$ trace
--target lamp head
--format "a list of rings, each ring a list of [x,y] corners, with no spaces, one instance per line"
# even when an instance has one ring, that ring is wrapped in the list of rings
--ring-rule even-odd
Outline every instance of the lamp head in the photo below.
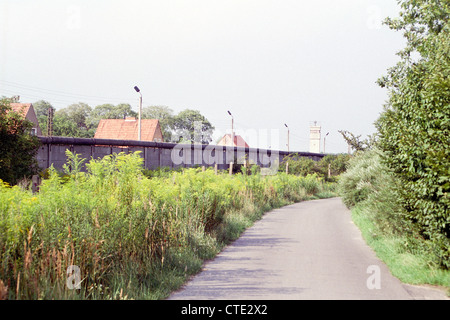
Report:
[[[134,87],[135,91],[139,93],[140,91],[140,89],[136,86]]]

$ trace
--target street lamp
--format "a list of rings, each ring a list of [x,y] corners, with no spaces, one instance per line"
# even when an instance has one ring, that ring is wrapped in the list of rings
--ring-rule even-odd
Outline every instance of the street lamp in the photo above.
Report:
[[[324,143],[323,152],[325,155],[325,146],[326,138],[329,134],[329,131],[324,137]]]
[[[138,124],[138,139],[140,142],[141,138],[141,122],[142,104],[142,95],[139,88],[136,86],[134,86],[135,91],[139,93],[140,94],[139,103],[139,107]]]
[[[232,119],[231,126],[232,131],[231,136],[231,146],[234,146],[234,118],[230,111],[227,111],[229,115],[230,115]]]
[[[287,124],[284,124],[287,129],[288,129],[287,142],[287,151],[289,152],[290,151],[289,144],[289,128]]]
[[[284,124],[287,129],[288,129],[287,141],[287,145],[288,157],[289,155],[290,150],[289,143],[289,128],[287,124],[286,123]],[[286,161],[286,174],[288,174],[289,170],[289,164],[287,159]]]

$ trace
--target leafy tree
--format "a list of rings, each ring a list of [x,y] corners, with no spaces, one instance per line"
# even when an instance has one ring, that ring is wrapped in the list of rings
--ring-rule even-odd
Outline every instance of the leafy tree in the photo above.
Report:
[[[56,112],[53,121],[53,136],[74,137],[80,137],[80,131],[75,122],[64,112]]]
[[[80,102],[80,103],[69,105],[67,108],[61,109],[55,112],[54,121],[54,135],[59,136],[65,136],[76,137],[89,138],[94,136],[96,128],[92,126],[89,120],[90,115],[92,111],[91,107],[85,103]]]
[[[174,117],[173,122],[173,128],[175,132],[174,136],[175,136],[174,142],[196,143],[209,144],[212,140],[212,132],[214,128],[210,122],[197,110],[186,109]]]
[[[399,18],[386,20],[387,25],[394,30],[402,31],[407,41],[407,45],[399,54],[401,61],[395,66],[388,70],[388,74],[377,81],[379,85],[389,90],[389,100],[376,124],[379,132],[379,146],[385,154],[383,161],[394,173],[401,183],[398,191],[402,205],[407,209],[409,219],[420,229],[423,236],[431,241],[442,265],[450,268],[450,54],[450,5],[449,1],[413,0],[400,1],[402,11]]]
[[[370,149],[375,143],[375,137],[370,135],[367,139],[361,140],[361,135],[357,136],[350,132],[345,130],[340,130],[339,132],[354,151],[364,151]]]
[[[43,135],[47,135],[48,116],[48,112],[50,108],[54,111],[56,111],[56,109],[48,102],[43,100],[39,100],[39,101],[33,103],[33,107],[34,109]]]
[[[30,135],[30,131],[33,126],[31,122],[27,120],[20,114],[12,110],[9,99],[0,99],[0,179],[11,184],[16,184],[21,179],[25,177],[29,177],[37,171],[37,164],[35,156],[40,145],[38,137]]]
[[[174,119],[173,110],[166,106],[150,106],[142,109],[142,118],[147,119],[158,119],[160,124],[162,133],[163,135],[164,141],[172,141],[172,132],[174,123]]]
[[[96,129],[101,119],[124,119],[127,117],[135,117],[138,115],[137,112],[133,111],[130,104],[121,103],[117,105],[109,104],[104,104],[96,106],[90,113],[87,122],[90,127]]]

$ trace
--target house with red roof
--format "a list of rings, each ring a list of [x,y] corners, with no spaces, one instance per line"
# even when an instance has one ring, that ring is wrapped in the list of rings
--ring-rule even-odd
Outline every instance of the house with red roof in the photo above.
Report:
[[[94,138],[103,139],[132,140],[138,140],[139,136],[138,128],[139,129],[138,120],[134,117],[128,117],[124,119],[101,119],[98,125]],[[155,119],[141,119],[141,141],[164,142],[159,120]]]
[[[232,138],[231,134],[225,134],[217,144],[217,145],[228,146],[233,146],[240,147],[249,148],[249,146],[243,138],[239,135],[234,135],[234,140],[232,143]]]
[[[26,119],[33,123],[33,126],[31,130],[31,134],[34,135],[41,136],[42,134],[36,114],[33,107],[31,103],[11,103],[10,105],[13,111],[18,113],[21,115]]]

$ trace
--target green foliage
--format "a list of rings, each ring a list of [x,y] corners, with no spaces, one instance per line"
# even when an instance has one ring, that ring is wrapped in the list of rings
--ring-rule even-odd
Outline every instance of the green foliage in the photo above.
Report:
[[[363,140],[361,140],[361,135],[356,136],[352,133],[348,131],[344,130],[339,130],[344,139],[351,148],[356,151],[362,151],[367,150],[373,147],[376,143],[375,136],[370,136],[367,138]]]
[[[117,105],[109,104],[104,104],[96,106],[90,113],[87,120],[89,127],[94,129],[94,133],[101,119],[124,119],[127,117],[137,117],[137,112],[133,111],[130,104],[121,103]]]
[[[139,153],[110,155],[85,163],[87,173],[79,172],[83,161],[78,155],[67,152],[68,160],[63,176],[52,167],[48,171],[38,193],[34,194],[17,186],[12,187],[0,181],[0,280],[8,289],[8,299],[123,299],[162,298],[181,285],[187,277],[199,271],[202,261],[214,257],[225,244],[234,239],[266,210],[305,199],[327,188],[315,177],[299,177],[282,173],[275,176],[263,176],[255,171],[251,175],[243,174],[232,175],[222,174],[216,175],[211,168],[203,172],[201,168],[143,174],[143,161]],[[83,279],[80,290],[69,290],[66,285],[67,276],[66,271],[69,265],[76,265],[80,267]]]
[[[86,138],[93,137],[93,136],[97,127],[93,128],[89,123],[89,118],[92,111],[91,107],[85,103],[80,102],[80,103],[70,105],[67,108],[61,109],[55,112],[53,122],[53,135],[58,136],[65,136]]]
[[[8,99],[2,99],[0,102],[0,179],[12,184],[25,177],[29,177],[37,171],[37,164],[35,159],[35,155],[40,145],[38,138],[30,135],[30,130],[33,125],[30,121],[24,119],[22,115],[12,110]]]
[[[357,208],[362,211],[368,220],[373,224],[371,237],[378,235],[388,238],[401,236],[404,240],[404,250],[411,254],[425,254],[432,257],[429,261],[430,265],[444,266],[449,262],[444,260],[440,246],[423,234],[420,225],[410,219],[410,214],[404,206],[402,195],[402,182],[394,172],[387,167],[383,160],[384,158],[383,152],[375,148],[368,151],[358,153],[350,160],[347,172],[341,175],[338,184],[338,192],[346,206],[350,208]]]
[[[151,106],[143,108],[142,115],[143,119],[158,119],[160,123],[161,130],[163,135],[164,141],[168,142],[172,140],[172,132],[174,123],[174,119],[173,110],[166,106]]]
[[[313,174],[325,179],[325,181],[335,182],[340,174],[346,171],[347,164],[350,158],[351,157],[347,154],[327,155],[319,161],[315,161],[310,158],[300,156],[297,154],[291,154],[284,158],[282,163],[279,167],[279,172],[284,172],[286,169],[286,162],[289,162],[289,173],[294,175],[305,176]]]
[[[399,181],[399,186],[396,190],[402,205],[405,209],[408,217],[426,238],[430,239],[437,251],[443,265],[450,267],[450,97],[450,25],[449,21],[450,9],[448,2],[438,1],[409,1],[401,1],[402,13],[397,20],[388,19],[387,23],[393,30],[402,30],[407,41],[407,47],[399,54],[402,59],[395,67],[390,69],[388,75],[379,80],[379,84],[389,90],[390,99],[377,123],[379,134],[379,146],[384,152],[383,161]]]
[[[49,109],[52,109],[54,113],[55,112],[55,108],[48,102],[43,100],[39,100],[39,101],[33,103],[33,107],[35,111],[38,121],[40,127],[43,135],[47,135],[48,129],[48,119]]]
[[[103,104],[92,108],[85,103],[80,102],[58,110],[55,112],[53,120],[53,135],[86,138],[90,138],[94,137],[96,130],[101,119],[123,119],[127,117],[137,117],[138,113],[132,110],[131,105],[123,103],[117,105],[109,104]],[[214,128],[211,124],[199,111],[187,109],[180,112],[176,115],[173,114],[173,110],[168,107],[162,106],[150,106],[142,109],[142,119],[159,119],[164,141],[169,142],[182,142],[186,143],[197,142],[207,144],[212,141],[211,135]],[[48,102],[42,100],[34,103],[35,108],[40,126],[44,135],[47,133],[48,110],[50,108],[56,109]],[[197,121],[201,125],[197,128],[194,127]]]
[[[364,152],[360,152],[354,157],[350,159],[347,171],[340,176],[338,191],[345,205],[350,208],[361,202],[367,200],[370,194],[373,193],[375,188],[379,188],[380,184],[384,183],[386,171],[384,167],[380,164],[380,153],[377,149]]]
[[[194,143],[209,144],[212,140],[212,131],[214,128],[212,125],[199,111],[195,110],[186,109],[173,118],[172,125],[174,130],[174,134],[172,136],[172,141],[178,143]]]

